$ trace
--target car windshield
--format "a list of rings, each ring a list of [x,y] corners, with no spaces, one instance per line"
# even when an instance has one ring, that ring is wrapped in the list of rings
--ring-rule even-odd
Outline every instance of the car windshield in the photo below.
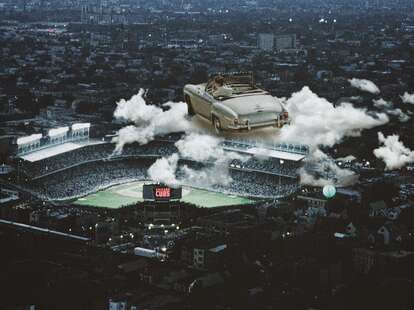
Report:
[[[232,96],[214,97],[220,100],[225,100],[240,95],[252,93],[260,93],[264,91],[256,87],[253,77],[252,73],[229,73],[225,74],[219,74],[211,76],[209,80],[206,85],[206,91],[213,96],[215,79],[219,76],[223,78],[223,86],[231,88],[232,92]]]

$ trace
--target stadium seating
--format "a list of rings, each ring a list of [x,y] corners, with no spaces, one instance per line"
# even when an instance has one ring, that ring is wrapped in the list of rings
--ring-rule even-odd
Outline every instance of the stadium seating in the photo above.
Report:
[[[38,196],[49,200],[69,199],[79,197],[111,185],[132,180],[142,180],[147,179],[147,170],[158,157],[167,157],[178,151],[173,141],[165,140],[162,141],[154,141],[142,146],[135,144],[125,146],[122,154],[114,154],[115,145],[111,143],[103,143],[90,145],[67,152],[35,162],[23,161],[20,168],[28,177],[28,181],[21,184]],[[263,158],[250,156],[242,160],[234,160],[229,163],[229,172],[233,180],[229,185],[197,186],[205,189],[246,196],[270,198],[283,197],[295,192],[299,188],[298,170],[302,163],[296,161],[282,160],[275,158]],[[213,163],[196,162],[189,159],[180,159],[177,179],[183,178],[179,169],[185,165],[195,169],[202,169]],[[194,186],[184,182],[183,185]],[[236,145],[240,147],[240,143]]]
[[[276,159],[260,160],[256,158],[252,157],[245,161],[237,160],[233,160],[230,164],[230,168],[232,169],[251,170],[271,174],[279,175],[287,177],[291,177],[295,178],[297,175],[297,169],[301,166],[297,163],[288,161],[281,161]]]
[[[55,200],[76,198],[109,186],[113,184],[117,184],[123,181],[145,179],[147,170],[153,161],[144,159],[139,161],[133,160],[118,160],[98,161],[87,163],[68,169],[60,171],[54,174],[53,178],[49,177],[40,178],[27,183],[25,187],[38,196],[47,200]]]
[[[151,143],[143,146],[131,145],[126,146],[121,154],[114,154],[115,145],[112,143],[103,143],[99,144],[90,145],[80,148],[38,161],[32,162],[24,161],[21,166],[21,169],[31,178],[35,178],[50,174],[60,170],[69,168],[88,162],[99,160],[123,157],[130,157],[144,155],[148,156],[152,155],[155,157],[164,156],[168,156],[177,151],[173,144],[167,144]]]

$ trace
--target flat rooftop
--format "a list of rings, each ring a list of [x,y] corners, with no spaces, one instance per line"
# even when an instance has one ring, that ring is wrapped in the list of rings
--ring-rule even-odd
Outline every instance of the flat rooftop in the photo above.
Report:
[[[38,161],[58,155],[63,153],[75,150],[84,146],[84,144],[68,142],[66,143],[41,149],[32,153],[25,155],[19,157],[23,159],[30,162],[34,162]]]
[[[96,140],[94,141],[90,140],[86,142],[68,142],[52,146],[45,146],[45,147],[35,151],[18,157],[30,162],[34,162],[38,161],[71,151],[90,145],[104,143],[104,142]]]
[[[266,156],[279,159],[294,161],[299,161],[304,159],[305,155],[293,153],[285,152],[277,150],[273,150],[264,148],[257,147],[253,147],[246,150],[247,153],[258,156]]]
[[[303,160],[306,156],[302,154],[293,153],[276,150],[260,147],[241,148],[225,146],[223,148],[227,150],[243,153],[255,156],[261,156],[273,158],[278,159],[293,161],[297,162]]]

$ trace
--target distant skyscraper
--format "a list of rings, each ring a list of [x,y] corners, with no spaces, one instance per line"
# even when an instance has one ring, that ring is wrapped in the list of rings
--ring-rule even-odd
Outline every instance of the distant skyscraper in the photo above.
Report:
[[[275,49],[277,50],[292,49],[296,48],[296,35],[294,34],[290,34],[288,35],[279,35],[275,36]]]
[[[268,51],[272,51],[274,47],[274,36],[273,34],[265,33],[260,33],[258,37],[258,46],[261,50]]]

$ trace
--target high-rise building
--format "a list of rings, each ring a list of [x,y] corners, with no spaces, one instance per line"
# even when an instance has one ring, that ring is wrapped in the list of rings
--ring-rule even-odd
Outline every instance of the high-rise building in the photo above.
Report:
[[[265,51],[272,51],[274,47],[274,35],[269,33],[260,33],[258,37],[258,48]]]
[[[296,42],[296,34],[288,34],[286,35],[279,35],[275,36],[275,49],[279,51],[279,50],[292,49],[296,48],[297,43]]]

